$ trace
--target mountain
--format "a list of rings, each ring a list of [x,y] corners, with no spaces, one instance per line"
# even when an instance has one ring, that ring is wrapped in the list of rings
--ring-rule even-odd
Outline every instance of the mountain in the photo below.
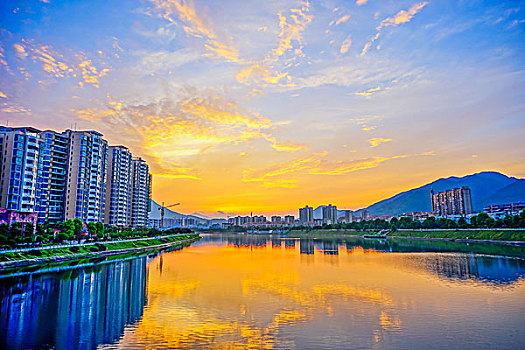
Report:
[[[397,215],[406,212],[421,211],[426,212],[431,211],[430,190],[432,189],[436,192],[441,192],[445,190],[463,186],[470,186],[474,211],[478,211],[488,204],[508,203],[520,201],[525,202],[525,179],[518,179],[496,172],[481,172],[463,177],[456,177],[442,178],[420,187],[404,192],[398,194],[392,197],[373,204],[365,209],[369,211],[371,215]]]
[[[520,202],[525,202],[525,179],[519,179],[507,186],[501,189],[492,195],[489,196],[482,201],[483,207],[487,206],[491,204],[500,204]]]

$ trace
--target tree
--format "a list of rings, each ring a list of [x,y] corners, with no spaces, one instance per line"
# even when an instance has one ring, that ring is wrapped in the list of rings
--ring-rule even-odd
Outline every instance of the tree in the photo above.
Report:
[[[494,221],[487,213],[481,212],[483,213],[480,213],[471,219],[471,222],[473,218],[475,221],[475,225],[479,227],[488,228],[494,225]]]
[[[97,237],[103,237],[104,235],[105,228],[103,223],[101,222],[97,222],[96,225],[97,233]]]
[[[86,224],[88,233],[91,237],[93,236],[97,236],[98,230],[95,223],[94,222],[90,222]]]
[[[74,230],[74,235],[78,240],[80,244],[82,229],[83,231],[83,224],[81,220],[77,218],[73,220]]]
[[[399,226],[399,220],[395,217],[393,217],[390,221],[390,228],[395,231]]]
[[[434,217],[428,217],[423,221],[422,226],[423,229],[431,229],[436,227],[436,218]]]
[[[74,236],[75,232],[75,226],[73,220],[69,219],[65,221],[63,225],[63,232],[68,236],[66,237],[70,237]],[[67,239],[69,238],[64,238]]]
[[[469,224],[468,223],[464,217],[463,217],[459,218],[459,219],[457,224],[458,228],[462,228],[463,229],[468,228]]]

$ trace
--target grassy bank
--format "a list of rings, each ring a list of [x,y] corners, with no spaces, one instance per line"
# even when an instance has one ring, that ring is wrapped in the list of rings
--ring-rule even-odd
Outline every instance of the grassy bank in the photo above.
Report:
[[[64,247],[52,249],[41,249],[36,248],[32,250],[20,252],[12,252],[0,253],[0,262],[6,262],[28,260],[43,258],[64,257],[73,256],[77,257],[93,255],[99,255],[99,253],[139,248],[151,247],[198,238],[198,235],[194,234],[187,234],[178,236],[158,238],[158,239],[153,238],[151,239],[139,241],[126,241],[110,243],[103,243],[103,242],[92,245],[68,247]]]
[[[397,231],[390,234],[389,235],[397,237],[410,237],[433,238],[462,239],[488,240],[503,241],[525,241],[525,231],[498,230],[494,230],[464,231],[460,230],[440,231],[421,231],[417,230],[411,231]]]
[[[458,230],[436,231],[423,231],[417,230],[401,231],[397,231],[389,233],[388,236],[395,237],[409,237],[432,238],[455,239],[489,240],[500,241],[525,241],[525,231],[503,230]],[[316,236],[325,237],[330,235],[339,234],[358,236],[372,233],[373,231],[334,230],[324,230],[296,231],[294,230],[289,233],[289,237]]]

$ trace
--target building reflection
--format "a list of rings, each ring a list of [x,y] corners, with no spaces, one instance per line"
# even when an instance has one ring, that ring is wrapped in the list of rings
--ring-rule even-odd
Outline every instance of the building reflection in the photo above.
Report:
[[[300,242],[300,253],[303,254],[313,255],[315,250],[314,241],[313,239],[301,239]]]
[[[426,255],[416,263],[427,270],[432,272],[443,278],[452,279],[467,280],[471,279],[498,284],[505,284],[512,283],[525,276],[525,262],[521,259],[516,259],[503,257],[499,257],[460,255],[443,255]]]
[[[323,254],[328,255],[337,255],[339,254],[338,247],[339,249],[338,243],[334,240],[329,240],[327,241],[323,241],[322,248]]]
[[[142,315],[146,300],[147,256],[140,258],[86,268],[72,269],[53,274],[35,275],[0,279],[0,348],[46,348],[69,349],[89,349],[96,348],[98,344],[110,343],[120,338],[126,325],[136,322]]]
[[[299,253],[304,256],[313,256],[317,252],[327,256],[338,256],[340,246],[346,247],[346,251],[351,254],[357,251],[370,252],[399,253],[469,253],[467,254],[451,254],[411,255],[410,260],[407,256],[407,265],[413,268],[422,269],[448,279],[464,280],[468,279],[499,284],[506,284],[514,282],[525,276],[525,260],[508,257],[506,252],[499,252],[506,247],[485,245],[479,246],[456,242],[413,240],[394,240],[368,239],[359,237],[315,238],[303,238],[297,239],[277,236],[245,234],[221,235],[205,235],[196,245],[222,243],[238,247],[261,248],[280,248],[283,244],[287,250],[294,249],[298,240],[299,246]],[[308,263],[314,260],[302,259]],[[327,260],[332,263],[337,260]]]

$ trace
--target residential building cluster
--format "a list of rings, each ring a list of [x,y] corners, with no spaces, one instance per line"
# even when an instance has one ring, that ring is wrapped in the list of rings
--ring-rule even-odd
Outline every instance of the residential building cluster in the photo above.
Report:
[[[233,217],[228,219],[226,226],[265,226],[269,227],[273,226],[292,225],[296,224],[295,217],[291,215],[287,215],[283,217],[279,216],[272,216],[270,222],[266,217],[262,215],[251,215],[249,216],[239,216]]]
[[[520,202],[516,203],[512,203],[495,205],[489,205],[482,210],[494,219],[499,219],[504,217],[508,215],[512,216],[520,214],[525,208],[525,202]]]
[[[60,133],[50,130],[43,131],[30,127],[8,127],[0,126],[0,207],[10,212],[27,213],[36,213],[38,221],[54,223],[77,218],[85,222],[98,222],[123,227],[138,227],[147,225],[151,199],[151,176],[148,165],[143,159],[134,156],[126,146],[110,146],[99,132],[68,130]]]
[[[442,192],[436,193],[432,190],[430,191],[432,208],[432,213],[436,216],[466,215],[473,213],[472,206],[471,192],[470,188],[466,186],[447,190]]]

